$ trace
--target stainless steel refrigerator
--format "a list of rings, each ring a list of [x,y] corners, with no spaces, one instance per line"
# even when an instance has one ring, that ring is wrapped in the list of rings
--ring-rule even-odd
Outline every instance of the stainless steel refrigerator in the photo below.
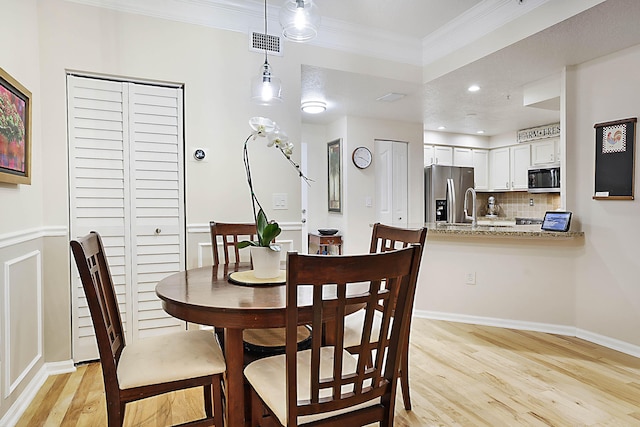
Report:
[[[424,172],[425,192],[425,222],[431,223],[440,222],[456,223],[471,222],[466,220],[463,208],[464,204],[464,198],[466,190],[474,187],[474,171],[473,167],[461,167],[437,165],[425,166]]]

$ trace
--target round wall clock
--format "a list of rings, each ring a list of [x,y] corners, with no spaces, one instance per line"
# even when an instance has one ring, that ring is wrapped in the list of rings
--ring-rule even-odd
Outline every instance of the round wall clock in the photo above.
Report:
[[[372,159],[372,153],[368,148],[364,147],[357,147],[352,154],[352,160],[355,166],[360,169],[364,169],[370,166]]]

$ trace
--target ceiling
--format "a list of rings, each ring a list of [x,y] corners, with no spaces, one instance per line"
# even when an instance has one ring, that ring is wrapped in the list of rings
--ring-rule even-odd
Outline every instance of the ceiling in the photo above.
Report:
[[[559,121],[559,111],[523,106],[523,88],[528,84],[560,73],[565,65],[576,65],[640,43],[640,33],[637,29],[637,23],[640,19],[640,3],[636,0],[608,0],[547,29],[463,67],[424,84],[418,84],[313,67],[302,67],[302,100],[315,98],[322,89],[329,108],[326,112],[318,115],[302,114],[304,123],[329,123],[342,115],[350,115],[417,122],[422,122],[426,130],[435,130],[440,126],[446,126],[445,132],[473,134],[482,129],[489,136]],[[421,37],[437,29],[438,25],[447,19],[452,19],[476,5],[477,1],[452,1],[452,9],[443,11],[440,21],[429,21],[423,28],[416,16],[435,15],[427,12],[429,7],[443,7],[444,1],[402,0],[406,7],[390,11],[391,0],[350,0],[350,2],[371,5],[376,12],[356,17],[354,9],[342,15],[343,19],[370,20],[371,24],[387,30],[394,28],[407,34]],[[330,16],[338,11],[340,0],[318,0],[323,14]],[[404,93],[407,97],[391,103],[382,103],[375,99],[390,92]],[[473,83],[482,87],[477,93],[469,93],[466,88]]]
[[[482,0],[314,0],[320,9],[321,17],[346,22],[380,30],[399,33],[408,36],[422,39],[471,8],[479,4]],[[348,2],[348,7],[345,7],[345,2]],[[271,1],[272,4],[279,3]]]
[[[314,115],[302,113],[304,123],[326,124],[346,115],[422,123],[425,129],[432,130],[444,125],[447,132],[474,134],[481,129],[489,136],[559,121],[559,110],[523,107],[523,89],[526,85],[560,73],[565,66],[579,64],[640,43],[640,34],[637,24],[640,20],[640,0],[607,0],[570,18],[446,74],[427,81],[395,80],[311,66],[302,67],[301,100],[325,99],[328,107],[325,113]],[[448,54],[462,50],[474,41],[522,16],[534,16],[543,6],[564,7],[561,11],[597,3],[602,0],[315,0],[322,17],[319,35],[310,44],[415,66],[428,71],[431,64]],[[246,33],[251,29],[263,28],[265,2],[259,0],[88,0],[67,0],[75,2]],[[278,28],[277,15],[283,0],[268,0],[269,29]],[[375,99],[389,93],[406,94],[403,98],[394,102],[380,102]],[[466,90],[472,82],[481,86],[481,91],[472,94]]]

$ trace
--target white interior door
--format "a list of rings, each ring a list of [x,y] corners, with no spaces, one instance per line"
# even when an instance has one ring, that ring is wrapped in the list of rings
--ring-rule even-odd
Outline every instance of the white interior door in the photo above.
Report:
[[[185,259],[182,104],[182,89],[171,88],[74,76],[69,75],[68,82],[70,232],[73,239],[94,230],[102,235],[114,282],[127,338],[131,342],[141,336],[159,333],[167,329],[183,329],[185,323],[166,315],[154,290],[158,280],[173,272],[184,269]],[[74,361],[97,359],[97,349],[87,304],[76,269],[72,266],[73,327]]]
[[[408,172],[407,168],[408,162],[408,144],[404,142],[392,142],[393,156],[393,172],[392,174],[393,200],[392,204],[393,208],[393,221],[392,225],[399,227],[406,228],[408,224]]]
[[[386,224],[406,228],[408,224],[408,144],[404,142],[381,140],[375,140],[375,149],[376,215],[376,221]]]

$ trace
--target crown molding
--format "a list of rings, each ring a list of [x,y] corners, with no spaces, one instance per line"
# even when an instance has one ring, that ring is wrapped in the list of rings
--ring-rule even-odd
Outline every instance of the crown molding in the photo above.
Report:
[[[422,44],[422,65],[426,66],[494,31],[508,23],[532,11],[551,0],[527,0],[520,3],[513,0],[484,0],[447,23],[423,39]]]
[[[527,13],[550,0],[526,0],[522,5],[513,0],[484,0],[422,40],[418,38],[403,36],[391,31],[382,31],[359,24],[323,17],[319,35],[307,44],[386,60],[420,66],[424,66],[470,43],[509,22]],[[160,2],[156,0],[65,0],[70,2],[148,16],[248,34],[252,29],[264,27],[262,2],[242,0],[167,0]],[[269,28],[279,28],[278,16],[279,6],[268,6]]]

